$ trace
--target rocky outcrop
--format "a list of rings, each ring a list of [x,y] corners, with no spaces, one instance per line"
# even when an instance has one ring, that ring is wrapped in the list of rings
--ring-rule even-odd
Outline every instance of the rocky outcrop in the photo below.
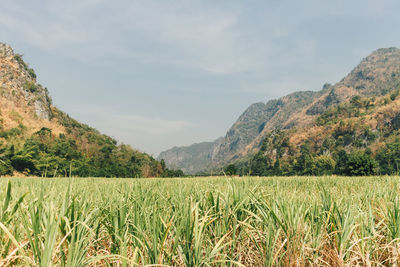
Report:
[[[30,107],[35,115],[39,118],[45,120],[49,120],[52,118],[51,102],[47,89],[36,82],[36,75],[33,69],[29,68],[28,64],[24,62],[21,55],[15,54],[11,46],[0,42],[0,95],[6,99],[14,102],[18,106],[26,106]]]
[[[179,158],[174,158],[173,164],[185,169],[206,170],[212,168],[219,168],[229,163],[244,157],[257,151],[266,133],[278,129],[301,128],[311,124],[315,118],[326,110],[350,99],[357,95],[364,97],[382,96],[394,89],[400,88],[400,49],[394,48],[379,49],[366,58],[344,78],[334,85],[325,84],[321,91],[312,91],[296,92],[275,100],[271,100],[266,103],[257,103],[250,106],[231,127],[224,138],[217,143],[210,143],[209,147],[213,147],[213,153],[198,154],[195,161],[187,160],[187,154],[181,153],[181,149],[188,150],[191,146],[183,148],[175,147],[173,153],[180,154]],[[167,165],[171,164],[170,150],[161,153]],[[212,159],[207,161],[203,157],[208,157],[212,154]],[[193,151],[190,157],[193,158]]]

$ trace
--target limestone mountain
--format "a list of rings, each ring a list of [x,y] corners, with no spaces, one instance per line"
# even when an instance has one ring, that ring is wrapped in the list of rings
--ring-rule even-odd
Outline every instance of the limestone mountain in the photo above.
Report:
[[[235,168],[240,169],[240,173],[265,176],[278,175],[328,175],[332,174],[343,175],[398,175],[400,171],[400,88],[398,85],[381,96],[372,95],[368,96],[355,95],[348,101],[344,101],[325,110],[304,128],[278,129],[266,132],[261,147],[258,152],[247,160],[235,163]]]
[[[137,177],[180,175],[180,172],[173,172],[165,168],[165,166],[148,155],[133,149],[127,145],[118,145],[116,140],[70,117],[64,112],[55,107],[47,89],[41,85],[37,83],[35,73],[23,59],[21,55],[15,53],[9,45],[0,43],[0,175],[68,176]]]
[[[13,127],[19,121],[12,119],[8,121],[5,119],[11,118],[17,113],[16,109],[27,111],[21,113],[33,115],[34,116],[27,116],[27,119],[34,124],[34,120],[39,119],[43,120],[46,124],[53,118],[53,114],[51,105],[52,103],[48,93],[47,89],[40,85],[36,81],[36,74],[23,60],[21,55],[15,54],[10,46],[0,43],[0,85],[1,105],[3,112],[3,127]],[[8,111],[12,113],[8,114],[4,114],[4,113]]]
[[[218,169],[229,163],[254,155],[260,148],[267,133],[279,129],[300,129],[312,124],[316,118],[330,108],[349,101],[355,96],[366,97],[381,97],[400,87],[400,50],[396,48],[377,49],[367,57],[344,78],[334,85],[325,84],[320,91],[306,91],[293,93],[275,100],[271,100],[266,103],[257,103],[250,106],[239,118],[228,131],[224,138],[217,142],[209,143],[199,155],[195,157],[186,157],[192,150],[192,146],[181,148],[174,148],[175,155],[180,154],[179,158],[171,156],[170,150],[160,154],[160,158],[164,159],[168,167],[174,165],[186,170],[206,171],[210,169]],[[186,154],[180,152],[185,150]]]
[[[222,137],[212,142],[207,142],[197,143],[190,146],[184,147],[175,147],[161,153],[158,158],[160,160],[164,159],[169,168],[176,169],[180,169],[186,173],[191,174],[199,173],[206,170],[204,169],[211,165],[212,161],[218,148],[221,144],[224,139]]]

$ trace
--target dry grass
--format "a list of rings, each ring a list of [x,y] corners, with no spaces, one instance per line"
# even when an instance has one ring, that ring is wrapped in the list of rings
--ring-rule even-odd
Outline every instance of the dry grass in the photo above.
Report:
[[[21,123],[28,128],[27,135],[30,135],[44,127],[51,129],[53,133],[57,136],[61,133],[65,133],[65,128],[55,119],[50,120],[50,121],[37,118],[34,114],[33,108],[26,105],[16,105],[14,101],[8,100],[4,98],[0,98],[0,106],[1,116],[3,123],[4,130],[8,130],[12,128],[17,128]]]

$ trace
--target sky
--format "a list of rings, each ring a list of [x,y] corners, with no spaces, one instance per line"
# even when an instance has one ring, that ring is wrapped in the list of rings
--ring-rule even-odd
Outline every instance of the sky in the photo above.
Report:
[[[196,142],[211,141],[223,135],[248,106],[256,102],[264,102],[300,90],[320,90],[324,83],[336,83],[371,52],[382,47],[400,47],[400,1],[396,0],[246,0],[107,0],[2,0],[0,7],[0,41],[10,44],[34,68],[40,83],[49,89],[55,105],[80,121],[96,128],[121,142],[157,157],[159,152],[175,146],[189,145]]]

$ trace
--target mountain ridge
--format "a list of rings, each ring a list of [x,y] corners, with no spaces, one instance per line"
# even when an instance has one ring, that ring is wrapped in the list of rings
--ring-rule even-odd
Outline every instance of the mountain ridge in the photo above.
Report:
[[[400,86],[400,50],[394,47],[377,49],[359,63],[351,72],[340,81],[333,85],[325,84],[320,91],[303,91],[295,92],[277,99],[270,100],[265,103],[261,102],[250,105],[230,128],[220,144],[212,145],[213,154],[211,150],[201,153],[213,156],[208,160],[201,160],[202,165],[194,161],[178,161],[167,151],[161,152],[159,158],[165,160],[167,167],[173,158],[175,165],[187,171],[189,165],[194,165],[196,170],[200,172],[212,169],[221,169],[223,166],[255,153],[260,149],[263,139],[268,132],[277,129],[284,129],[301,128],[311,124],[315,118],[331,107],[350,100],[354,96],[358,95],[362,97],[381,96]],[[180,149],[175,148],[175,152]]]

